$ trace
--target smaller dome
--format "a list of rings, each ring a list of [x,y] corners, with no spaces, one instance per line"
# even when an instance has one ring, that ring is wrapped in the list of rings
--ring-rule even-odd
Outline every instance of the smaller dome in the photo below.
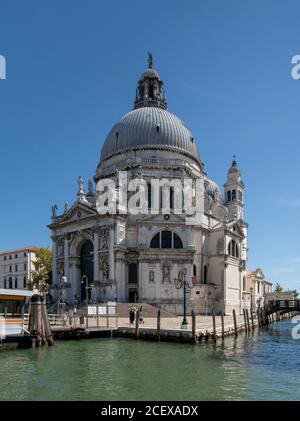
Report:
[[[237,164],[237,162],[234,155],[233,159],[232,164],[228,171],[228,179],[233,180],[240,180],[241,176],[240,170]]]
[[[206,177],[205,180],[205,191],[209,197],[210,196],[213,200],[215,200],[223,201],[223,194],[221,189],[216,182]]]

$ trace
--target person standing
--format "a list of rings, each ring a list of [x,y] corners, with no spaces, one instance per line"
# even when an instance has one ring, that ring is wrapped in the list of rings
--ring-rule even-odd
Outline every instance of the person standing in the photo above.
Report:
[[[133,308],[134,307],[130,307],[129,314],[130,326],[133,326],[135,319],[135,312]]]

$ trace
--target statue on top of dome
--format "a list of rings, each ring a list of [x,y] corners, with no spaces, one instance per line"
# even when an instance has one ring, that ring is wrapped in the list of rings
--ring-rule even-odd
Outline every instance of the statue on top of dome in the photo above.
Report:
[[[148,52],[148,68],[153,68],[153,57],[151,52]]]

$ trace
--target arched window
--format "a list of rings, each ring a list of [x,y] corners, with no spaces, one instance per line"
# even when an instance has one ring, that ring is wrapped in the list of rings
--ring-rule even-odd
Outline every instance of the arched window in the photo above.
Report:
[[[156,233],[158,234],[155,234],[151,241],[150,246],[150,248],[160,248],[160,232]]]
[[[193,264],[193,276],[196,277],[197,275],[197,269],[195,264]]]
[[[206,284],[207,284],[207,277],[208,269],[207,265],[204,265],[203,272],[203,283]]]
[[[244,274],[243,279],[243,291],[246,291],[246,277]]]
[[[12,289],[13,287],[12,279],[10,276],[9,281],[9,288]]]
[[[231,200],[231,191],[227,191],[227,201],[230,202]]]
[[[228,246],[228,253],[230,256],[237,257],[238,259],[239,255],[239,252],[238,245],[235,240],[231,240]]]
[[[152,188],[151,183],[149,183],[147,184],[147,188],[148,204],[148,209],[151,209],[152,207]]]
[[[182,240],[180,238],[175,232],[173,235],[173,245],[175,249],[178,249],[183,248]]]
[[[236,190],[232,190],[232,201],[235,201],[236,199]]]
[[[171,231],[161,231],[156,234],[155,234],[150,243],[150,248],[159,248],[172,249],[170,248],[178,249],[183,248],[183,244],[181,238],[175,233]]]

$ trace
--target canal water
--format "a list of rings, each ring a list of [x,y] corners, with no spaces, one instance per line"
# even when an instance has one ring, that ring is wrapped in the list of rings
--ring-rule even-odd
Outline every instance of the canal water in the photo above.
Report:
[[[226,338],[223,345],[220,340],[215,347],[212,343],[204,343],[196,345],[149,342],[118,338],[106,338],[76,341],[57,341],[54,347],[45,347],[38,349],[4,351],[0,353],[1,374],[0,381],[0,400],[300,400],[300,340],[293,340],[291,334],[292,324],[284,321],[262,329],[247,337],[242,333],[238,339]]]

